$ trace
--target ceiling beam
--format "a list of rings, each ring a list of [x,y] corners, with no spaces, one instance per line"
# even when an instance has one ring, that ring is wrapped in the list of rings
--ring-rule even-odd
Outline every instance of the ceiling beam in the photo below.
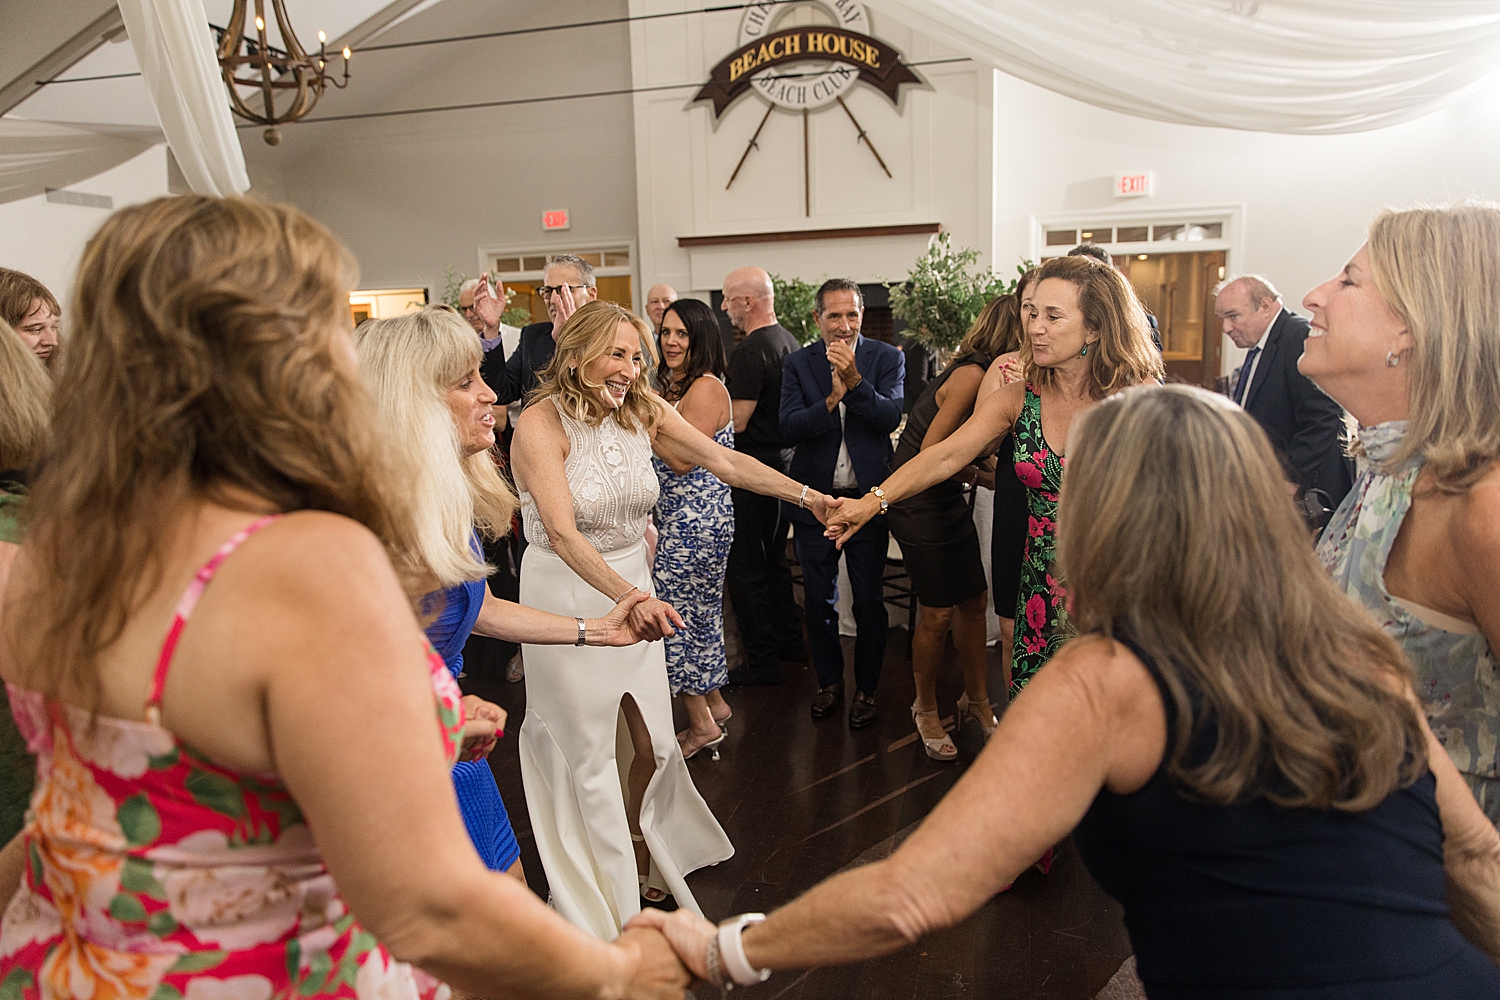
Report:
[[[8,113],[41,88],[42,82],[58,76],[107,41],[119,36],[125,30],[117,4],[109,3],[106,10],[42,58],[0,85],[0,114]],[[16,50],[8,42],[6,47]]]

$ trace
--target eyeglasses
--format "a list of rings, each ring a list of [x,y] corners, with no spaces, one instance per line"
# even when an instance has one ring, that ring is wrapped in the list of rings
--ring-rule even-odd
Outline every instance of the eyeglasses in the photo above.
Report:
[[[558,293],[564,288],[569,288],[580,292],[587,289],[589,286],[583,285],[544,286],[538,288],[537,290],[544,300],[548,300]]]

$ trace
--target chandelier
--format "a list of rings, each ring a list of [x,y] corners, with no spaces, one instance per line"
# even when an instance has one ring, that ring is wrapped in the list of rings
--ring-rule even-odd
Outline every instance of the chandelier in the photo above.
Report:
[[[299,120],[311,111],[329,84],[341,89],[348,85],[351,51],[347,46],[342,49],[343,76],[340,80],[327,71],[326,33],[318,31],[319,49],[314,57],[307,54],[296,36],[286,12],[284,0],[270,0],[284,49],[275,49],[268,43],[264,0],[254,0],[253,18],[247,9],[247,0],[235,0],[228,27],[221,35],[217,53],[223,79],[227,85],[233,112],[248,120],[269,126],[262,136],[269,145],[278,145],[282,139],[279,125]]]

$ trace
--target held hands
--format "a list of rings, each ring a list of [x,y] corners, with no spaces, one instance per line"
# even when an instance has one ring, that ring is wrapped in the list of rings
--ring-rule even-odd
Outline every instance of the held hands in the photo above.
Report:
[[[679,959],[672,944],[658,930],[632,920],[611,945],[625,952],[634,966],[633,973],[625,984],[624,996],[630,1000],[681,1000],[693,976]]]
[[[464,695],[462,702],[465,722],[462,734],[461,758],[466,761],[485,759],[493,749],[499,736],[503,735],[507,712],[501,707],[472,695]]]
[[[586,622],[586,627],[592,624],[599,629],[599,640],[596,645],[605,646],[629,646],[641,641],[648,641],[648,636],[636,628],[630,614],[636,606],[648,600],[650,596],[637,589],[631,589],[616,605],[608,615],[591,623]]]
[[[684,627],[684,623],[676,610],[670,605],[656,598],[648,596],[630,608],[628,615],[628,627],[646,641],[652,641],[675,634],[675,629]]]
[[[827,526],[834,511],[838,510],[846,501],[841,498],[833,498],[821,493],[809,492],[809,496],[805,503],[806,508],[814,515],[821,524]]]
[[[626,922],[627,933],[635,929],[651,928],[661,932],[688,970],[698,979],[706,980],[708,976],[706,957],[709,943],[717,932],[716,926],[701,916],[685,908],[670,912],[647,907]]]
[[[830,515],[826,523],[825,536],[835,541],[836,547],[840,549],[860,528],[879,512],[880,500],[871,494],[860,498],[842,501],[838,507]]]
[[[490,276],[488,272],[481,273],[479,284],[474,291],[474,309],[487,331],[497,330],[504,305],[493,295]]]

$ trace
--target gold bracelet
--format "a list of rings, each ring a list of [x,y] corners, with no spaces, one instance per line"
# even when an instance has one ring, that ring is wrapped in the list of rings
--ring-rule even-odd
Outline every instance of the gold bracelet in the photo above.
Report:
[[[882,516],[888,512],[889,506],[884,490],[879,486],[870,488],[869,493],[875,496],[879,502],[879,512]]]

